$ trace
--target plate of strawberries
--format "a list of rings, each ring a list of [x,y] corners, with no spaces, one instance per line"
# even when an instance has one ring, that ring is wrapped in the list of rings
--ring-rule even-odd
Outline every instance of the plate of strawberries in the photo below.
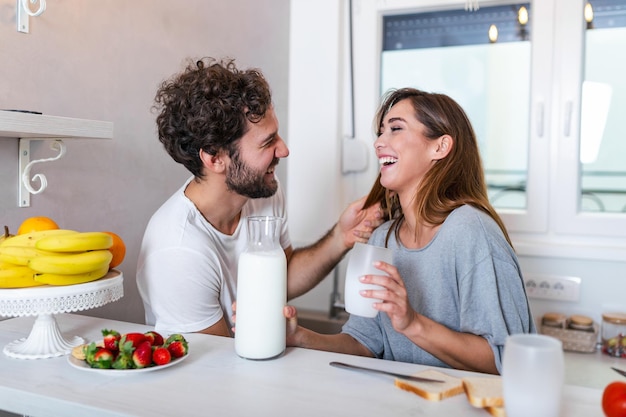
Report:
[[[188,356],[188,343],[182,334],[171,334],[165,338],[155,331],[123,333],[110,329],[102,329],[103,340],[75,347],[68,358],[69,364],[80,370],[112,374],[133,374],[143,372],[148,372],[166,368],[180,363]]]

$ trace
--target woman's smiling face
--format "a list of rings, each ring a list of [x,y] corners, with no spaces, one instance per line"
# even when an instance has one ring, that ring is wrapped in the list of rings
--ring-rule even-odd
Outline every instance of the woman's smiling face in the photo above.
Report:
[[[424,176],[436,161],[442,157],[437,153],[441,144],[440,139],[429,139],[424,134],[425,126],[417,120],[413,106],[410,99],[404,99],[394,104],[384,117],[379,130],[379,135],[374,144],[380,165],[381,175],[380,183],[389,190],[395,191],[400,195],[407,193],[413,194]]]

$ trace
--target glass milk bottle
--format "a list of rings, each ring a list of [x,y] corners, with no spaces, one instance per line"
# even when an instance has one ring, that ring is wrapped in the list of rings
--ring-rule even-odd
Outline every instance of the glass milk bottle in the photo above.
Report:
[[[269,216],[247,217],[248,246],[240,256],[238,263],[235,335],[235,350],[240,357],[251,359],[269,359],[280,355],[286,348],[286,325],[283,309],[286,304],[286,281],[287,271],[285,254],[279,242],[282,218]]]

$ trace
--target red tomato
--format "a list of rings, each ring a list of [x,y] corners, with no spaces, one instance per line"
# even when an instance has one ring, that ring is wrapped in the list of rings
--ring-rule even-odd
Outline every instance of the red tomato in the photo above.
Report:
[[[626,382],[616,381],[607,385],[604,390],[602,400],[602,406],[604,413],[607,417],[626,417]]]

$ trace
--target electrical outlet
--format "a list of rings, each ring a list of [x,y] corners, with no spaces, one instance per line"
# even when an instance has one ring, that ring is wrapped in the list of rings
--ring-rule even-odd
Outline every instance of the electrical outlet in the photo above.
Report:
[[[577,277],[572,277],[548,275],[531,275],[525,275],[524,282],[528,298],[541,299],[546,299],[562,301],[578,301],[580,297],[580,289],[581,279]]]

